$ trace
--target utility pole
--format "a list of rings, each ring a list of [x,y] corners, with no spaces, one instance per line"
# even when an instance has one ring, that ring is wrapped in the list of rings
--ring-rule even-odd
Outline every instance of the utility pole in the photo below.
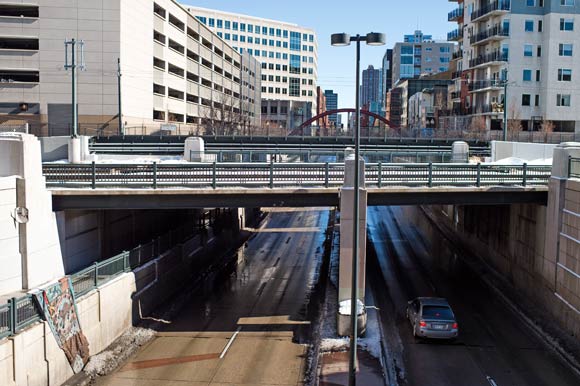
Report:
[[[72,98],[72,130],[71,137],[76,138],[78,134],[78,115],[77,92],[77,67],[81,70],[85,70],[84,55],[84,42],[73,39],[69,40],[65,40],[65,70],[71,69],[72,81],[71,100]],[[77,65],[77,59],[76,55],[77,45],[79,46],[80,52],[80,64]],[[71,48],[71,60],[69,64],[69,56],[68,51],[69,45]]]
[[[120,58],[118,58],[118,67],[117,71],[118,85],[118,122],[120,135],[123,136],[125,135],[124,128],[122,120],[122,107],[121,80],[121,71]]]

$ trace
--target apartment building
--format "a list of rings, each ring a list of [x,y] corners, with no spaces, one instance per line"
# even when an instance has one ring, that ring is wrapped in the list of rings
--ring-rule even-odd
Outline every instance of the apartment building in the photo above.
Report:
[[[336,93],[332,90],[326,90],[324,91],[326,102],[326,111],[335,110],[338,108],[338,93]],[[329,114],[329,120],[334,126],[338,128],[341,124],[341,114]]]
[[[543,126],[550,126],[553,131],[580,132],[580,112],[572,106],[580,99],[580,89],[574,85],[575,74],[580,73],[580,62],[574,58],[579,55],[580,28],[576,24],[580,23],[580,0],[497,0],[491,1],[459,0],[457,8],[449,13],[448,20],[457,22],[458,26],[448,37],[459,42],[459,50],[454,56],[458,62],[458,71],[454,74],[455,84],[452,90],[453,102],[452,111],[464,115],[485,117],[486,129],[502,129],[504,108],[507,108],[508,124],[512,130],[538,130]],[[504,86],[507,86],[507,102],[504,102]]]
[[[417,78],[421,76],[444,72],[448,70],[452,55],[454,43],[435,41],[431,35],[424,35],[422,31],[418,30],[412,34],[404,36],[404,41],[395,43],[392,53],[392,88],[405,79]]]
[[[259,125],[261,93],[259,63],[249,55],[242,55],[200,22],[174,0],[136,0],[108,1],[72,0],[65,3],[51,0],[37,0],[25,3],[0,0],[0,121],[29,121],[33,131],[45,135],[69,135],[72,118],[71,87],[71,71],[65,71],[65,40],[75,39],[84,42],[84,61],[87,69],[78,73],[78,106],[80,127],[89,127],[102,132],[118,132],[119,87],[121,91],[122,121],[130,133],[130,127],[157,126],[168,123],[203,131],[224,130]]]
[[[188,10],[213,31],[240,52],[246,52],[261,62],[262,98],[262,124],[274,129],[286,130],[295,128],[315,114],[317,110],[317,96],[316,92],[317,80],[317,40],[314,30],[289,23],[239,14],[188,6]]]

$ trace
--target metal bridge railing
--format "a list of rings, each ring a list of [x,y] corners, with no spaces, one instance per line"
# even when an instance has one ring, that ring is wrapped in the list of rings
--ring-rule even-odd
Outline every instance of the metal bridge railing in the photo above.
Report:
[[[569,169],[568,167],[569,173],[569,178],[580,178],[580,158],[570,157],[569,158]]]
[[[179,187],[200,188],[230,188],[234,187],[253,188],[320,187],[340,187],[344,180],[344,163],[220,163],[154,164],[45,164],[43,168],[48,187],[79,188],[175,188]],[[551,166],[521,165],[445,164],[427,163],[413,164],[368,163],[366,167],[366,175],[367,187],[389,185],[406,187],[427,186],[477,186],[510,185],[515,186],[538,185],[547,185],[551,172]]]
[[[108,259],[94,264],[82,270],[70,275],[75,297],[84,295],[121,274],[143,265],[171,249],[175,244],[182,243],[188,236],[192,237],[192,233],[186,234],[185,227],[178,228],[158,237],[146,244],[138,246],[130,251],[126,251]],[[0,339],[13,335],[28,326],[43,319],[43,315],[32,295],[27,295],[22,297],[9,299],[7,303],[0,305]]]

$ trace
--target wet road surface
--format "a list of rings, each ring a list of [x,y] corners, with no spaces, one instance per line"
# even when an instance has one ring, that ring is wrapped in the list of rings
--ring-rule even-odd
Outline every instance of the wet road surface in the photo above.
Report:
[[[481,284],[443,239],[430,244],[417,228],[406,221],[404,211],[399,207],[368,207],[369,238],[376,250],[376,259],[369,257],[369,284],[373,286],[376,301],[381,309],[381,317],[388,346],[396,363],[400,385],[459,386],[525,386],[565,386],[580,385],[580,379],[554,356],[493,293]],[[418,296],[439,296],[447,298],[455,313],[459,324],[460,337],[455,341],[422,341],[414,339],[410,324],[405,316],[407,301]]]
[[[306,363],[308,327],[307,305],[312,288],[315,284],[324,251],[323,245],[330,212],[326,209],[305,209],[272,209],[265,227],[255,230],[255,234],[237,254],[237,264],[233,264],[230,271],[210,282],[185,305],[177,317],[147,345],[114,374],[100,379],[97,384],[102,386],[203,385],[302,385]]]

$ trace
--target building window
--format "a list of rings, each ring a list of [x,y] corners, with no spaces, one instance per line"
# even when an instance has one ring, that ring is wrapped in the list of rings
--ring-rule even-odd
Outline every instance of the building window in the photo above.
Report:
[[[560,4],[564,6],[574,6],[575,2],[574,0],[560,0]]]
[[[165,61],[161,59],[154,57],[153,59],[153,63],[154,67],[155,67],[164,71],[165,71]]]
[[[238,22],[233,22],[232,24],[232,28],[234,31],[238,31]]]
[[[523,81],[531,81],[532,79],[532,71],[529,69],[524,69],[523,72]]]
[[[165,112],[163,111],[154,110],[153,113],[153,118],[154,120],[158,120],[165,121]]]
[[[560,18],[560,30],[563,31],[573,31],[574,29],[574,21],[575,20],[571,19]]]
[[[571,77],[572,71],[571,69],[558,69],[558,81],[571,81]]]
[[[165,86],[153,83],[153,93],[156,94],[165,96]]]
[[[171,39],[168,39],[168,47],[178,52],[183,55],[185,53],[185,49],[184,46],[176,42]]]
[[[542,49],[541,45],[538,45],[537,48],[537,57],[541,57],[542,55]]]
[[[559,56],[572,56],[573,46],[572,44],[559,44]]]
[[[182,31],[185,31],[185,24],[180,20],[176,17],[170,13],[169,16],[169,23],[175,27]],[[205,24],[205,20],[203,23]]]
[[[168,89],[168,96],[171,98],[182,100],[184,99],[184,93],[181,91],[175,89],[169,88]]]
[[[541,72],[538,68],[538,70],[536,70],[536,82],[540,82],[541,80]]]
[[[571,104],[571,95],[569,94],[557,94],[557,106],[569,107]]]
[[[539,105],[540,97],[537,93],[535,96],[535,106],[538,107]]]
[[[166,39],[165,35],[162,34],[154,30],[154,34],[153,35],[154,41],[155,41],[163,45],[165,45]]]
[[[538,32],[542,32],[543,30],[543,22],[544,21],[540,20],[538,22]]]
[[[0,49],[17,50],[39,50],[39,43],[38,39],[34,38],[0,37]]]
[[[155,14],[163,19],[167,18],[166,17],[166,10],[160,6],[156,3],[154,3],[154,12]]]
[[[525,32],[533,32],[534,30],[534,21],[532,20],[526,20],[525,23]]]
[[[169,112],[168,115],[168,121],[172,122],[176,122],[183,123],[184,121],[184,115],[182,114]]]
[[[270,106],[270,114],[277,114],[278,112],[277,106]]]
[[[530,44],[525,44],[524,47],[524,56],[527,57],[532,57],[533,55],[533,46]]]
[[[227,30],[231,29],[231,22],[227,20],[225,22],[225,29],[229,29]]]
[[[530,106],[531,98],[530,94],[522,94],[522,106]]]
[[[526,5],[530,7],[532,7],[536,6],[536,0],[526,0]]]
[[[298,32],[291,31],[290,34],[290,50],[295,51],[300,51],[301,47],[300,36],[302,35]]]
[[[14,4],[0,4],[0,17],[18,17],[39,18],[39,7],[36,5]]]
[[[208,23],[209,27],[215,27],[215,19],[213,18],[209,18]]]
[[[296,97],[300,96],[300,79],[291,77],[290,79],[289,88],[290,92],[289,95],[292,96]]]
[[[299,74],[300,72],[300,56],[298,55],[290,55],[290,64],[289,62],[290,68],[290,73],[295,74]]]

